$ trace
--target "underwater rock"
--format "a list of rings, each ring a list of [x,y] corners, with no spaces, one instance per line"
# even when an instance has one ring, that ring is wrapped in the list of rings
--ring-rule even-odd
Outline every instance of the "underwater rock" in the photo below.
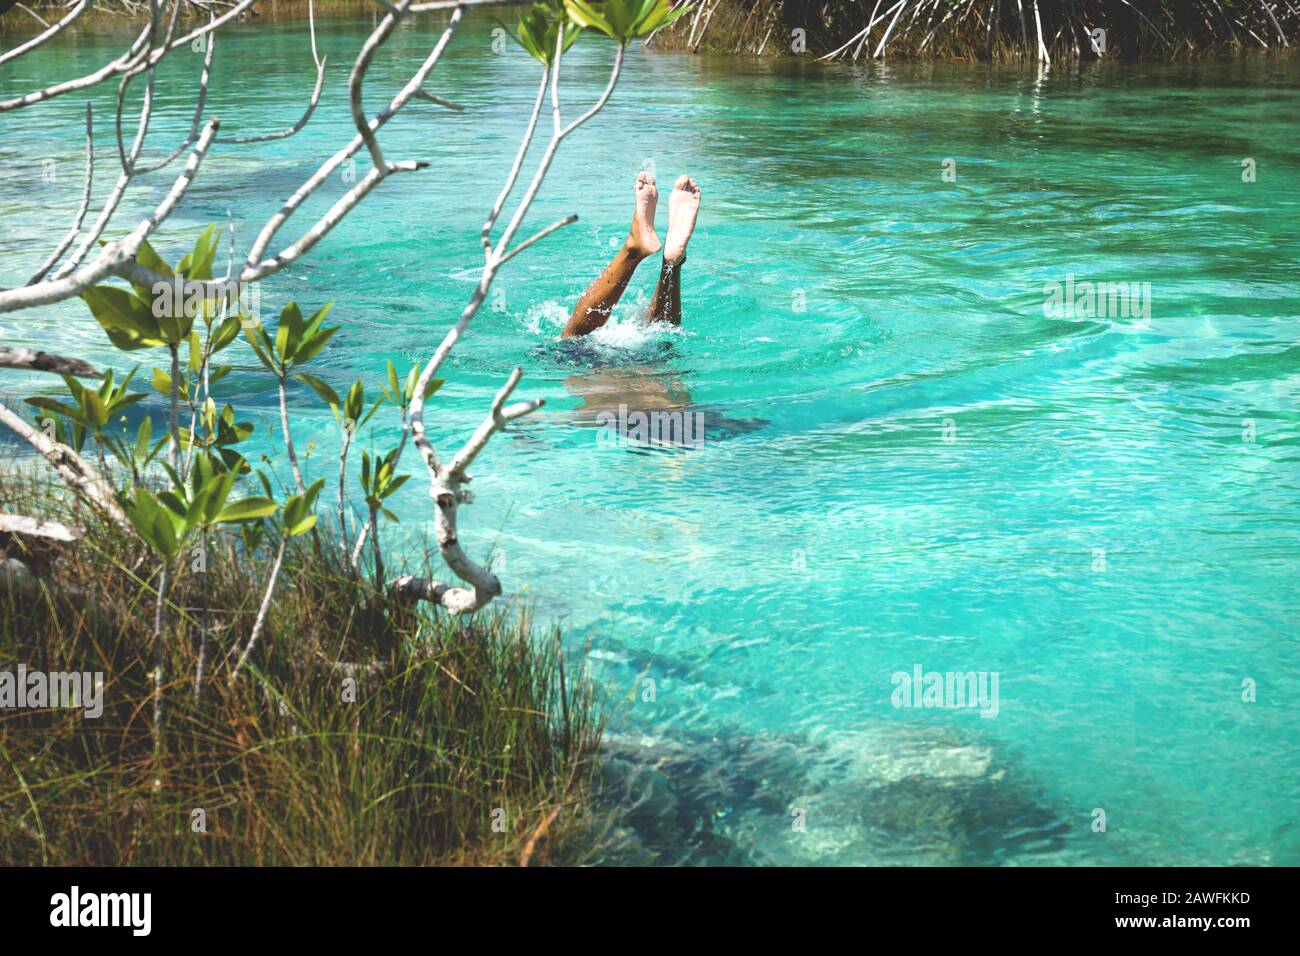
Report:
[[[820,736],[731,734],[708,736],[685,733],[675,736],[611,735],[605,741],[602,792],[608,806],[610,839],[602,862],[671,865],[861,865],[916,864],[983,865],[1023,861],[1028,856],[1063,850],[1067,825],[1060,815],[1040,803],[1012,759],[991,742],[930,722],[891,721],[870,727]]]

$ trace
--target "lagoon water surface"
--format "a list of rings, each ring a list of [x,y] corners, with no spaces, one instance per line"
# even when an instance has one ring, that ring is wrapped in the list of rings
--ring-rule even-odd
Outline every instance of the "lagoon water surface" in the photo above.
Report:
[[[494,441],[477,465],[476,502],[461,512],[462,540],[583,650],[619,715],[610,737],[612,775],[625,812],[603,844],[611,858],[663,863],[1300,864],[1300,666],[1300,427],[1300,155],[1300,70],[1294,60],[1052,68],[896,63],[828,67],[651,53],[636,46],[609,107],[566,142],[529,220],[536,228],[572,211],[582,218],[510,263],[451,363],[429,421],[440,448],[467,437],[513,365],[526,369],[518,396],[546,398],[546,409]],[[477,280],[479,226],[506,172],[536,87],[536,69],[521,51],[492,52],[491,20],[472,15],[426,88],[465,105],[461,114],[414,102],[380,136],[389,159],[426,159],[429,170],[391,178],[303,262],[265,284],[265,313],[293,297],[313,308],[331,299],[343,328],[315,369],[339,387],[362,375],[376,392],[386,363],[425,360]],[[325,20],[319,41],[331,61],[321,110],[298,137],[258,146],[216,148],[158,243],[174,260],[204,224],[234,220],[240,250],[285,197],[351,133],[344,76],[369,25]],[[677,174],[691,173],[705,194],[683,281],[684,329],[646,329],[640,322],[657,268],[646,263],[611,325],[577,349],[557,340],[572,302],[625,235],[636,170],[653,166],[664,198]],[[0,285],[23,283],[66,228],[80,198],[83,98],[68,95],[0,126]],[[266,132],[296,121],[314,80],[302,25],[275,23],[224,34],[208,108],[231,134]],[[609,447],[591,412],[622,403],[703,413],[704,442],[688,451]],[[0,320],[0,337],[124,366],[81,304]],[[895,673],[997,674],[997,712],[894,706]],[[123,39],[81,32],[5,68],[2,91],[15,93],[107,62]],[[1051,283],[1149,283],[1149,318],[1045,311]],[[185,135],[201,56],[169,59],[146,156],[161,156]],[[366,103],[378,109],[436,37],[437,17],[401,27],[372,67]],[[271,429],[276,392],[242,344],[223,395]],[[610,50],[584,40],[566,60],[563,99],[574,117],[602,87]],[[334,447],[336,423],[304,388],[292,405],[297,447]],[[429,504],[420,475],[401,492],[390,552],[427,530]],[[109,83],[95,92],[100,197],[117,171]],[[139,183],[111,232],[121,235],[171,182],[172,169]],[[382,413],[362,443],[383,450],[397,441],[396,415]],[[347,187],[340,179],[318,196],[316,216]],[[333,465],[315,455],[309,473],[332,477]]]

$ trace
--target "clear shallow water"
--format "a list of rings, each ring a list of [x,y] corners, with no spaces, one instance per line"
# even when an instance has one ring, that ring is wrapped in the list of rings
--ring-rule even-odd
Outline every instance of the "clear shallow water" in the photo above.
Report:
[[[450,364],[431,424],[443,448],[467,436],[512,365],[527,370],[519,395],[547,398],[547,410],[489,448],[461,534],[479,558],[494,552],[508,589],[562,622],[626,712],[610,742],[615,776],[630,796],[616,857],[661,862],[1300,864],[1297,636],[1300,157],[1295,62],[1104,66],[1048,74],[954,63],[825,68],[633,52],[610,107],[566,144],[529,221],[539,226],[573,210],[582,219],[513,262]],[[385,361],[427,356],[466,299],[478,272],[477,228],[506,171],[536,80],[523,53],[491,54],[488,19],[472,18],[427,87],[467,105],[463,115],[416,103],[382,134],[388,157],[430,160],[430,171],[390,179],[304,263],[267,283],[263,303],[335,301],[342,331],[317,368],[339,386],[362,374],[377,389]],[[555,342],[573,301],[624,235],[635,171],[653,160],[663,193],[682,171],[703,184],[704,206],[685,272],[683,331],[646,330],[638,325],[656,270],[644,265],[615,321],[583,350]],[[331,61],[326,98],[313,122],[294,140],[215,151],[159,244],[177,255],[199,226],[233,215],[242,250],[271,211],[350,133],[343,77],[364,31],[358,24],[323,23],[321,44]],[[70,221],[81,191],[80,98],[68,97],[0,121],[0,285],[23,282]],[[299,25],[237,29],[219,50],[210,107],[230,134],[278,129],[295,121],[313,80]],[[711,429],[701,450],[645,453],[601,447],[584,421],[600,405],[667,397],[705,412]],[[923,669],[999,673],[999,714],[893,708],[891,674]],[[1150,328],[1123,319],[1046,317],[1043,288],[1066,278],[1151,283]],[[83,307],[71,304],[0,322],[0,338],[117,361]],[[5,94],[103,63],[122,40],[80,35],[0,74]],[[169,150],[187,130],[199,57],[170,64],[149,153]],[[432,40],[434,19],[402,28],[371,71],[373,109]],[[584,42],[565,67],[570,116],[598,94],[608,54]],[[306,390],[294,397],[295,440],[334,447],[334,421]],[[222,383],[227,397],[271,423],[275,397],[264,376],[238,373]],[[101,197],[115,167],[109,88],[96,95]],[[408,534],[429,518],[418,477],[398,503]],[[119,235],[172,179],[157,173],[118,218]],[[389,448],[398,429],[382,415],[368,443]],[[340,180],[318,197],[317,215],[346,188]],[[1256,160],[1258,182],[1241,182],[1242,158]],[[1257,682],[1258,701],[1241,702],[1243,679]],[[44,158],[58,162],[55,183],[41,181]],[[1107,833],[1091,832],[1096,807],[1106,811]],[[956,160],[957,182],[941,179],[944,159]],[[1243,419],[1255,420],[1256,442],[1242,442]],[[9,395],[31,391],[9,375]]]

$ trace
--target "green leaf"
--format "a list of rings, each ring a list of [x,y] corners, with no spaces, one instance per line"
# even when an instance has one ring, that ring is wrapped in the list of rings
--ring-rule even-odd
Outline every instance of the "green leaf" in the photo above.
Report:
[[[310,514],[301,520],[292,524],[286,525],[286,533],[291,537],[299,536],[311,530],[316,524],[318,520],[318,516],[314,514]]]
[[[275,341],[277,352],[283,362],[288,363],[292,360],[302,339],[303,325],[302,313],[296,302],[290,302],[282,311]]]
[[[334,326],[319,331],[313,334],[310,340],[305,340],[294,355],[293,361],[295,365],[305,364],[321,352],[341,326]]]
[[[329,405],[334,406],[338,405],[340,400],[336,391],[329,385],[318,377],[305,373],[296,373],[295,377],[311,387],[322,400]]]
[[[204,356],[203,347],[198,335],[196,331],[191,330],[187,340],[189,366],[192,372],[197,375],[201,370]]]
[[[571,19],[561,15],[558,4],[537,3],[520,13],[516,31],[510,31],[504,23],[500,24],[512,38],[532,56],[544,65],[549,67],[554,59],[561,23],[565,28],[563,50],[567,52],[583,32],[583,25]]]
[[[648,36],[658,30],[670,25],[695,8],[686,4],[674,10],[669,0],[645,0],[640,14],[634,24],[634,37]]]
[[[309,486],[304,496],[309,510],[314,508],[318,497],[324,485],[324,479],[319,479],[310,486]]]
[[[289,498],[284,505],[284,527],[287,535],[296,536],[306,532],[316,525],[317,516],[312,513],[325,479],[319,479],[302,494]]]
[[[215,476],[207,482],[207,495],[203,515],[203,523],[208,525],[218,522],[230,493],[233,489],[237,476],[234,472],[228,472],[222,475]]]
[[[400,401],[402,393],[395,366],[390,359],[387,363],[387,369],[389,388],[394,401]]]
[[[398,476],[389,483],[384,490],[381,497],[385,499],[393,494],[409,480],[412,475],[407,474]]]
[[[171,346],[178,346],[187,339],[193,327],[194,316],[184,303],[177,303],[171,311],[164,309],[153,310],[159,332],[164,344]]]
[[[227,506],[217,515],[215,520],[220,523],[231,523],[262,519],[274,515],[278,508],[277,502],[268,497],[253,496],[244,498],[234,502]]]
[[[275,361],[270,344],[266,337],[265,331],[260,323],[253,325],[244,325],[243,329],[248,340],[259,360],[269,370],[279,373],[279,364]]]
[[[381,395],[375,402],[369,411],[362,418],[357,427],[360,428],[367,424],[374,415],[387,399],[385,395]]]
[[[175,275],[172,269],[153,248],[147,240],[142,240],[136,256],[136,262],[141,266],[169,277]]]
[[[152,438],[152,418],[146,415],[142,420],[138,428],[135,446],[135,457],[137,460],[144,459],[148,452],[150,443]]]
[[[40,409],[62,415],[73,421],[80,421],[82,416],[80,408],[73,408],[56,400],[41,396],[34,396],[23,400],[28,404]]]
[[[333,308],[333,302],[329,302],[316,311],[306,323],[304,330],[304,339],[314,336],[320,329],[325,319]]]
[[[564,6],[570,17],[582,26],[595,29],[614,39],[621,39],[611,22],[590,4],[581,0],[564,0]]]
[[[167,507],[173,514],[183,517],[188,509],[188,503],[173,491],[169,490],[165,490],[157,494],[157,500]]]
[[[165,397],[170,399],[171,391],[171,376],[160,368],[152,368],[151,383],[155,390]]]
[[[152,535],[158,552],[165,557],[170,557],[176,554],[179,548],[179,543],[174,522],[165,509],[158,508],[151,525]]]
[[[237,338],[240,330],[241,322],[240,317],[236,315],[231,315],[226,317],[210,340],[211,354],[215,354],[226,347]]]
[[[149,305],[136,296],[124,290],[109,286],[94,286],[82,292],[81,297],[91,309],[93,315],[115,346],[127,351],[167,344],[158,321]]]
[[[145,488],[136,489],[135,498],[123,501],[123,509],[132,525],[151,549],[164,558],[170,558],[177,552],[179,545],[175,521],[168,508],[164,508],[157,499]]]
[[[284,522],[286,529],[302,520],[307,513],[302,496],[293,496],[287,500],[284,506]]]
[[[193,251],[183,259],[180,270],[190,279],[209,280],[213,278],[212,267],[219,243],[213,241],[216,225],[212,223],[200,235],[196,241]]]
[[[364,385],[362,380],[358,379],[349,389],[343,411],[345,428],[349,422],[354,429],[359,426],[360,420],[364,406]]]
[[[95,431],[99,431],[109,419],[109,412],[103,401],[95,391],[85,390],[82,394],[82,403],[85,415],[85,423]]]

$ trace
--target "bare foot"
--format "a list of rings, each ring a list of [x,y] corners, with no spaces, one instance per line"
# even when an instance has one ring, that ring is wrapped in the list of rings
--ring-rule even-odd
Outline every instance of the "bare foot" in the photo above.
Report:
[[[668,231],[666,236],[663,259],[666,263],[675,264],[681,262],[685,256],[687,244],[693,232],[701,201],[701,190],[690,177],[683,175],[677,179],[669,201],[670,210]]]
[[[643,171],[638,174],[635,186],[635,209],[629,234],[624,247],[639,256],[648,257],[660,249],[661,243],[655,230],[654,221],[658,195],[654,177],[651,173]]]

